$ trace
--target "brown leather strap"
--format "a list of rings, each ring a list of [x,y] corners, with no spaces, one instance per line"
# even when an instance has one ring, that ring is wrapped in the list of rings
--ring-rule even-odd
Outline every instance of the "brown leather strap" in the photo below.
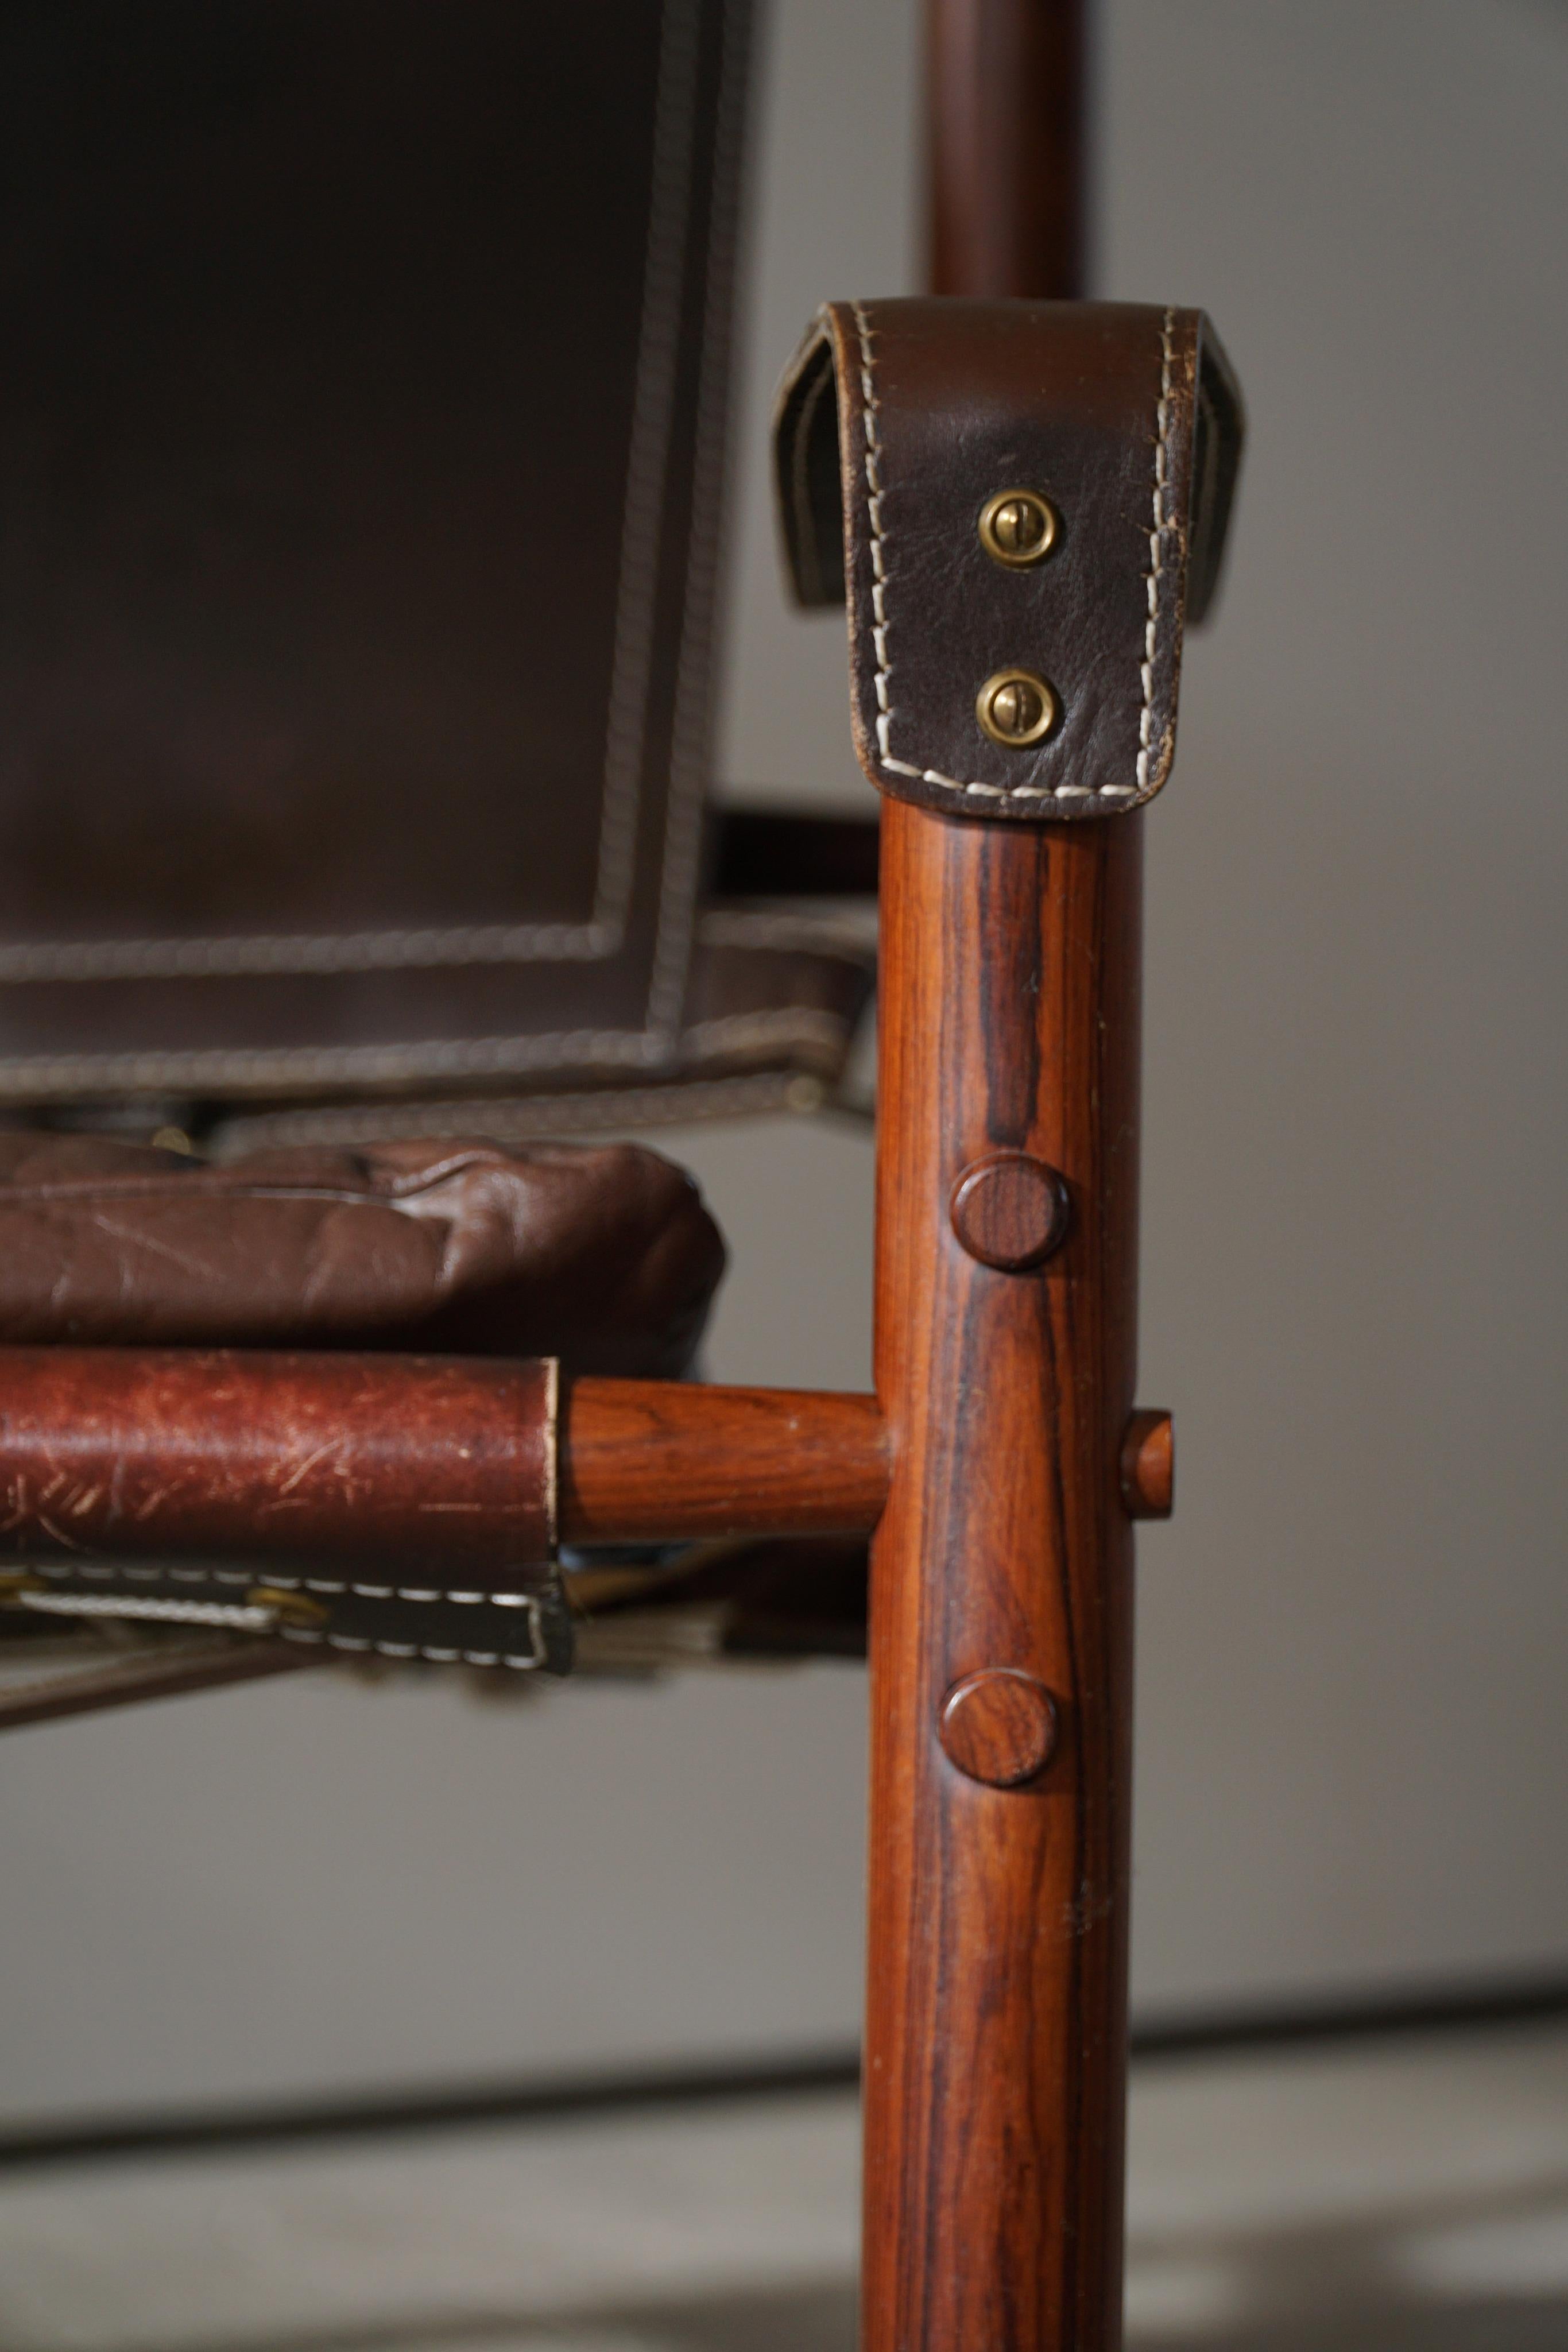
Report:
[[[829,304],[811,328],[781,387],[777,423],[780,516],[797,595],[811,606],[848,599],[855,742],[865,773],[884,793],[951,813],[1034,821],[1116,814],[1153,798],[1172,765],[1184,618],[1202,618],[1217,579],[1242,437],[1240,398],[1217,339],[1201,311],[1126,305],[905,299]],[[988,551],[980,526],[988,504],[1012,491],[1043,501],[1054,536],[1039,559],[1009,562]],[[1043,684],[1039,733],[1017,745],[988,737],[977,711],[986,686],[1009,671]]]

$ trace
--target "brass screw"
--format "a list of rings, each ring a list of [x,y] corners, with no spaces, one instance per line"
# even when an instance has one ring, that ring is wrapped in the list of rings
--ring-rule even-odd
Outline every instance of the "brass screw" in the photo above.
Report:
[[[1023,669],[1000,670],[987,680],[977,698],[977,716],[981,729],[991,740],[1009,749],[1027,748],[1042,740],[1057,724],[1060,705],[1052,688],[1045,680]]]
[[[1055,546],[1060,533],[1060,520],[1052,505],[1038,493],[1024,489],[1008,489],[993,496],[981,511],[977,532],[986,552],[995,561],[1009,568],[1025,568],[1042,561]]]

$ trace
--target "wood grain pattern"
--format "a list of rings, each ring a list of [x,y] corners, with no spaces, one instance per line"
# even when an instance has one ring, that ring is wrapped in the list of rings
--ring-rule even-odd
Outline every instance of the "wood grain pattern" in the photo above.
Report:
[[[563,1539],[584,1542],[792,1533],[865,1533],[875,1524],[886,1496],[888,1475],[885,1431],[874,1396],[587,1379],[570,1385],[562,1404],[559,1512]]]
[[[1057,1719],[1054,1699],[1043,1682],[1015,1668],[997,1668],[969,1675],[955,1686],[942,1705],[939,1731],[942,1748],[948,1759],[968,1777],[998,1788],[1016,1788],[1042,1771],[1056,1747]]]
[[[1029,1154],[994,1153],[961,1171],[954,1185],[949,1203],[953,1229],[968,1254],[998,1270],[1019,1272],[1042,1262],[1064,1237],[1071,1222],[1071,1202],[1061,1173]]]
[[[1083,0],[931,0],[928,15],[929,221],[930,290],[937,294],[1071,299],[1082,295],[1084,236],[1082,148]]]
[[[1133,1547],[1118,1480],[1134,1370],[1141,818],[1031,830],[946,818],[889,801],[884,803],[875,1376],[894,1445],[890,1500],[873,1546],[871,1906],[865,2091],[864,2342],[868,2352],[1108,2352],[1120,2341]],[[1036,1274],[997,1273],[966,1254],[948,1224],[948,1194],[958,1169],[994,1150],[1029,1151],[1063,1172],[1074,1209],[1067,1240]],[[1036,1675],[1053,1696],[1060,1728],[1051,1762],[1023,1788],[989,1788],[962,1775],[941,1752],[938,1724],[946,1696],[963,1677],[994,1667]]]

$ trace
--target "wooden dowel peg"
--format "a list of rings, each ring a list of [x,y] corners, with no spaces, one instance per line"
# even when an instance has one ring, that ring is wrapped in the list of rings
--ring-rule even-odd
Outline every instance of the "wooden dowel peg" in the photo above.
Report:
[[[1140,1409],[1130,1416],[1121,1454],[1120,1469],[1123,1499],[1130,1518],[1152,1520],[1170,1518],[1174,1506],[1174,1424],[1171,1413],[1162,1409]]]

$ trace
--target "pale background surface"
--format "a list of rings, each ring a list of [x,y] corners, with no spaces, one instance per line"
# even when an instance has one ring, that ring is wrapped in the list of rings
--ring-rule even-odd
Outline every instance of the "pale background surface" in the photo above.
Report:
[[[1554,706],[1564,665],[1563,222],[1568,215],[1568,16],[1524,0],[1111,0],[1103,11],[1098,291],[1209,306],[1249,392],[1253,433],[1231,576],[1216,631],[1190,648],[1177,778],[1151,820],[1144,1395],[1178,1410],[1179,1517],[1142,1538],[1136,1987],[1146,2009],[1568,1964],[1563,1498],[1562,887],[1568,813]],[[859,2009],[863,1681],[852,1668],[621,1691],[566,1690],[521,1707],[478,1711],[445,1689],[368,1694],[303,1680],[17,1736],[0,1748],[1,2109],[10,2116],[545,2069],[847,2039]],[[768,535],[761,435],[769,382],[817,299],[914,282],[914,0],[779,0],[760,179],[723,772],[738,793],[869,804],[849,757],[840,630],[784,615]],[[672,1140],[706,1181],[737,1252],[709,1365],[715,1376],[859,1385],[867,1378],[870,1150],[849,1130],[773,1121]]]
[[[859,2145],[857,2101],[851,2094],[554,2124],[0,2177],[0,2336],[8,2352],[855,2352]],[[1523,2032],[1247,2053],[1134,2068],[1130,2105],[1126,2293],[1128,2352],[1563,2352],[1568,2323],[1568,2034],[1561,2022]]]

